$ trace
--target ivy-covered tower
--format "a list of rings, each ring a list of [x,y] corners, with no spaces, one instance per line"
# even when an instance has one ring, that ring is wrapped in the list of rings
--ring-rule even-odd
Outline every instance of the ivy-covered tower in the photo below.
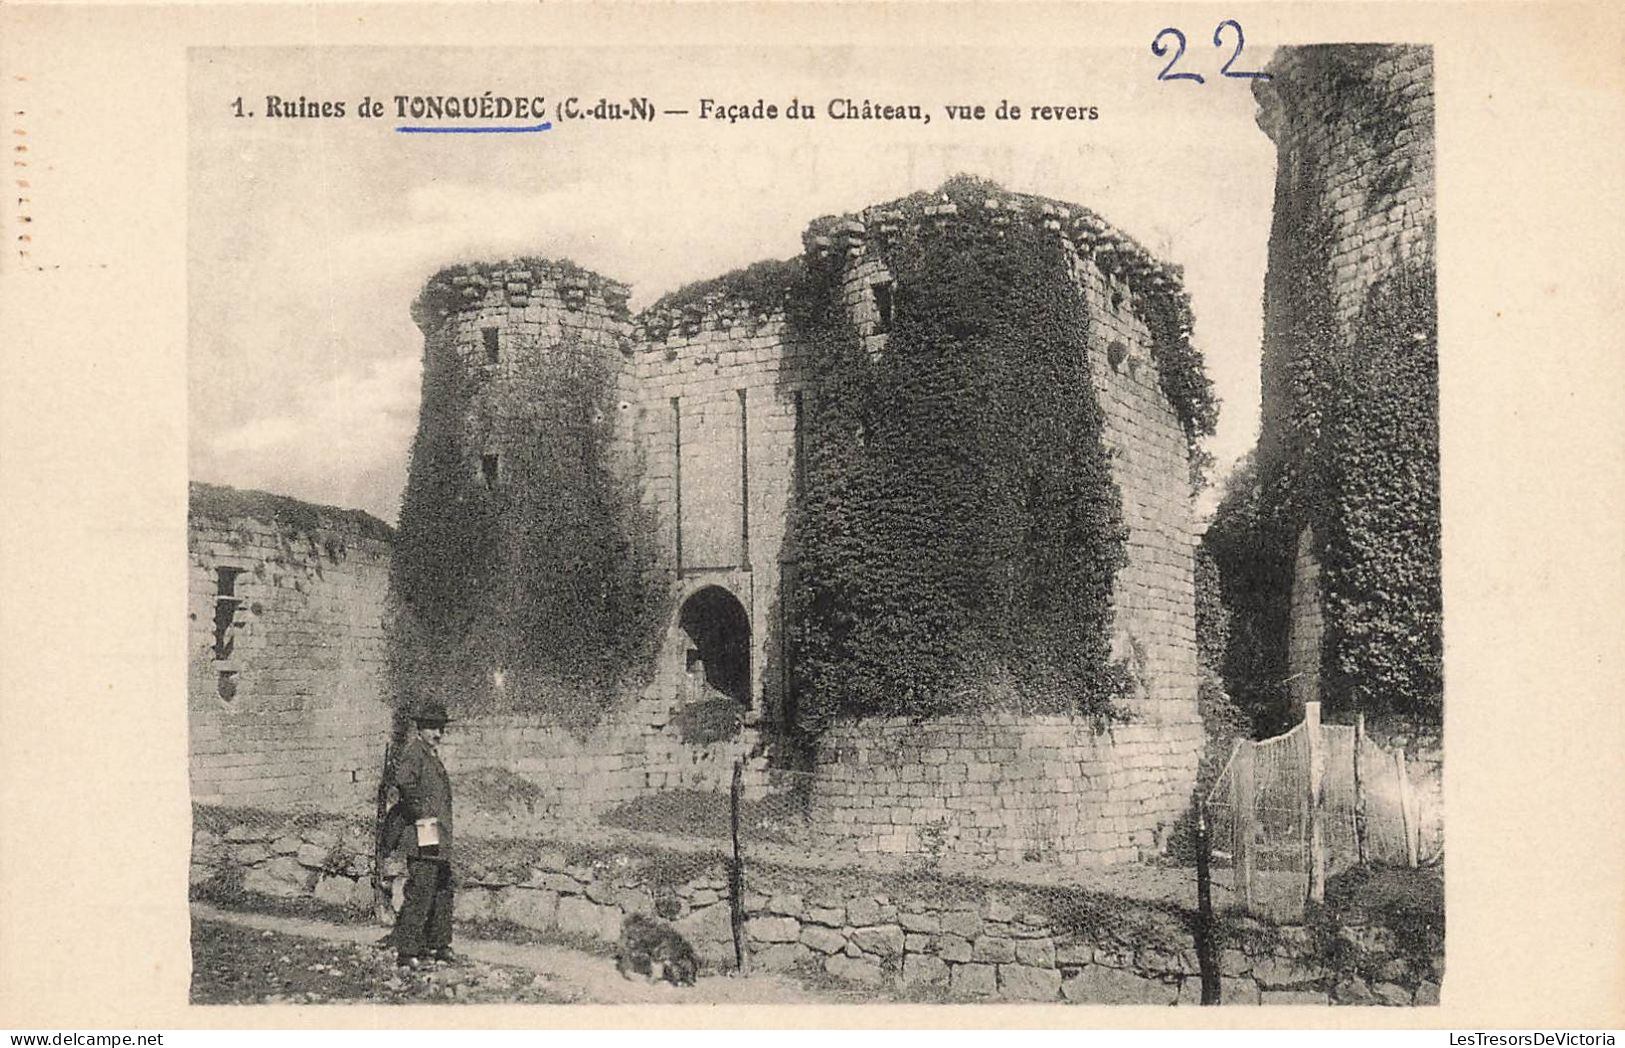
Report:
[[[567,264],[535,259],[454,267],[431,278],[415,309],[425,340],[424,402],[392,578],[392,668],[400,697],[438,696],[469,714],[448,744],[450,762],[502,764],[541,790],[540,811],[600,810],[662,789],[725,787],[734,759],[745,758],[748,788],[767,789],[772,767],[793,768],[810,787],[812,822],[830,845],[909,853],[938,840],[957,853],[1015,860],[1122,861],[1155,850],[1187,805],[1204,736],[1196,702],[1192,489],[1215,410],[1178,272],[1087,209],[958,178],[934,191],[811,223],[801,254],[686,287],[629,316],[624,287]]]
[[[1281,48],[1268,67],[1273,79],[1255,84],[1261,127],[1279,146],[1276,197],[1265,294],[1261,430],[1257,462],[1261,536],[1255,571],[1273,596],[1257,605],[1265,610],[1267,642],[1256,674],[1284,683],[1285,719],[1306,701],[1324,701],[1330,713],[1400,714],[1437,725],[1441,707],[1441,621],[1432,54],[1427,46],[1339,45]]]
[[[806,235],[809,290],[800,319],[811,380],[805,399],[797,559],[800,660],[791,673],[818,722],[819,822],[863,850],[911,852],[939,839],[950,851],[1012,861],[1111,862],[1155,852],[1187,804],[1203,742],[1195,657],[1193,479],[1217,410],[1192,335],[1180,273],[1086,208],[957,178],[937,190],[814,223]]]
[[[589,730],[622,692],[643,678],[664,624],[669,585],[652,515],[639,498],[626,288],[567,263],[531,258],[452,267],[430,279],[413,310],[424,337],[423,393],[392,578],[392,662],[397,702],[407,705],[433,698],[464,712],[543,711],[573,730]]]

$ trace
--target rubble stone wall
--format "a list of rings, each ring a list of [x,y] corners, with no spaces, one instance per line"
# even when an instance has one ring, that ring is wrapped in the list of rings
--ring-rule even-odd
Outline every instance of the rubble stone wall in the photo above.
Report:
[[[390,554],[389,528],[366,514],[312,506],[258,493],[193,484],[188,539],[188,699],[193,800],[204,803],[343,808],[374,792],[391,719],[382,688],[383,657],[382,614],[387,591]]]
[[[1284,316],[1266,334],[1263,391],[1264,441],[1275,439],[1269,420],[1283,418],[1294,395],[1282,359],[1297,351],[1295,330],[1329,321],[1346,347],[1375,283],[1417,263],[1432,266],[1436,248],[1433,64],[1431,47],[1399,45],[1326,45],[1279,48],[1269,64],[1270,81],[1255,81],[1259,124],[1278,146],[1277,210],[1307,205],[1327,219],[1327,261],[1332,273],[1330,317]],[[1321,645],[1324,635],[1324,597],[1313,543],[1305,530],[1297,550],[1288,629],[1290,690],[1295,704],[1320,700]],[[1290,291],[1307,277],[1273,262],[1266,278],[1266,303],[1290,300]],[[1287,237],[1309,236],[1306,230],[1291,229]]]
[[[889,868],[838,868],[776,860],[750,864],[742,901],[745,945],[752,969],[822,972],[841,981],[934,999],[1137,1005],[1198,1005],[1202,988],[1188,907],[1160,901],[1055,887],[989,866],[976,880],[915,870],[902,877]],[[707,968],[726,972],[735,966],[727,861],[721,852],[667,852],[654,862],[647,842],[633,849],[560,843],[494,852],[463,871],[454,909],[459,922],[504,922],[543,937],[615,943],[627,915],[659,913],[691,943]],[[285,899],[313,899],[360,914],[373,910],[371,839],[361,827],[338,820],[318,825],[245,821],[195,832],[190,880],[203,899],[220,890]],[[1243,922],[1224,938],[1218,958],[1224,1004],[1437,1004],[1443,957],[1423,961],[1403,956],[1384,927],[1350,927],[1341,932],[1364,949],[1371,977],[1329,971],[1303,929],[1278,929],[1273,936]],[[382,872],[397,910],[404,898],[404,863],[391,857]]]

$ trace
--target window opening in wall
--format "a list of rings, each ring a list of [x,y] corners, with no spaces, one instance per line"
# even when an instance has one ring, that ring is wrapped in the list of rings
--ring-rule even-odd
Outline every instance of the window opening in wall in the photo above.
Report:
[[[494,364],[500,362],[499,330],[495,327],[484,327],[482,331],[483,344],[485,356],[485,363]]]
[[[747,393],[746,389],[739,389],[737,393],[739,401],[740,421],[739,433],[740,437],[739,454],[740,466],[740,502],[741,566],[748,569],[750,565],[750,527],[749,504],[750,497],[749,478],[749,455]]]
[[[683,563],[682,516],[682,418],[679,398],[673,396],[670,400],[673,430],[674,548],[674,556],[677,569],[682,571]]]
[[[688,598],[679,611],[679,625],[688,640],[685,661],[687,700],[700,701],[710,697],[725,696],[749,707],[751,698],[751,631],[749,617],[739,599],[723,587],[707,586]]]
[[[890,333],[893,321],[894,301],[893,285],[891,281],[877,281],[869,285],[876,310],[875,333],[880,334]]]
[[[223,660],[230,656],[235,640],[233,629],[236,624],[236,617],[244,602],[236,593],[235,588],[238,578],[246,569],[231,567],[216,567],[216,588],[214,618],[214,659]]]
[[[233,700],[236,696],[238,688],[238,671],[219,671],[217,677],[217,694],[223,700],[228,702]]]
[[[487,489],[493,490],[497,487],[499,480],[499,455],[492,453],[482,454],[481,463],[481,477]]]

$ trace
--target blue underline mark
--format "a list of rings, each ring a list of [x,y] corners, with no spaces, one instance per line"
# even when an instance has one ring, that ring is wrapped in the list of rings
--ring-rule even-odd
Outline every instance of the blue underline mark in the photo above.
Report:
[[[449,127],[427,126],[401,126],[394,129],[399,133],[427,133],[460,134],[497,133],[503,134],[532,133],[550,130],[552,126],[550,122],[543,122],[535,125],[508,127]]]

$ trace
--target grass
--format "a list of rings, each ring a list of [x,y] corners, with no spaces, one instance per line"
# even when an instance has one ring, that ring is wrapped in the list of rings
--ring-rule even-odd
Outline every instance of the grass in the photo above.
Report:
[[[729,796],[721,793],[692,790],[675,790],[643,796],[600,815],[599,821],[605,825],[622,829],[712,840],[732,840],[732,817]],[[799,819],[799,809],[793,798],[777,796],[741,802],[739,819],[742,837],[754,842],[795,843],[794,823]]]
[[[190,999],[193,1004],[500,1003],[560,1004],[571,999],[527,971],[516,967],[480,963],[402,974],[395,966],[392,950],[248,928],[230,922],[197,918],[192,921],[192,974]]]
[[[1413,976],[1430,975],[1436,980],[1443,974],[1435,967],[1442,963],[1445,938],[1445,918],[1442,868],[1422,867],[1417,869],[1368,867],[1352,869],[1328,880],[1325,906],[1316,923],[1322,928],[1317,937],[1324,939],[1325,924],[1385,928],[1393,937],[1394,949],[1388,956],[1403,959]],[[1370,979],[1383,957],[1355,943],[1343,966]]]

